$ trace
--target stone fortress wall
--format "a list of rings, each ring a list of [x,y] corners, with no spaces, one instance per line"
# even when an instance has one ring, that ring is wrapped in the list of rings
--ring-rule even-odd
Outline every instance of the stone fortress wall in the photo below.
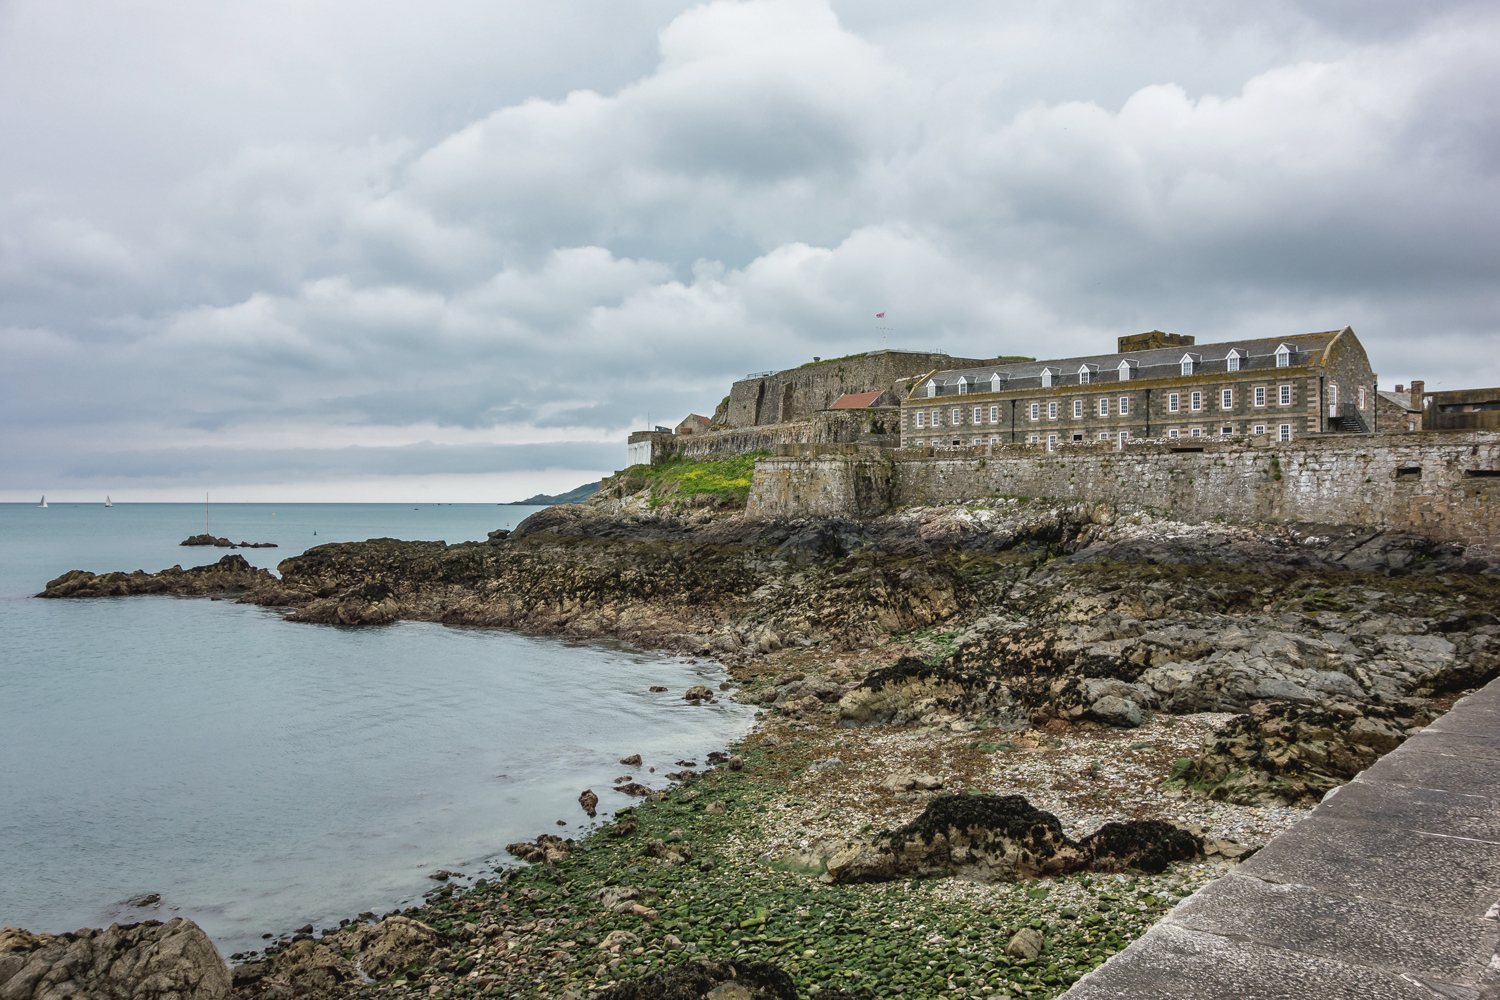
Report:
[[[809,363],[797,368],[751,376],[733,383],[729,397],[714,415],[713,429],[737,429],[806,420],[819,410],[826,410],[840,395],[877,389],[892,390],[888,405],[896,405],[895,387],[899,381],[943,367],[986,364],[988,359],[964,359],[937,352],[918,352],[898,350],[882,350],[848,357]]]
[[[1366,525],[1373,529],[1409,530],[1491,554],[1500,553],[1500,432],[1474,431],[1408,435],[1348,435],[1304,437],[1290,442],[1205,441],[1191,445],[1143,442],[1124,447],[1095,443],[1069,444],[1049,453],[1043,445],[1002,445],[950,450],[903,449],[883,455],[761,459],[757,463],[747,512],[756,517],[795,517],[825,513],[871,517],[900,506],[1007,496],[1116,503],[1151,507],[1179,520]]]

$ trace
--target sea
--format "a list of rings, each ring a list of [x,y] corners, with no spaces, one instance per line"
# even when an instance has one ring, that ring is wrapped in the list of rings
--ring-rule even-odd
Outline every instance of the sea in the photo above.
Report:
[[[380,537],[459,542],[517,523],[539,508],[472,504],[118,504],[53,502],[47,507],[0,503],[0,925],[54,932],[146,919],[192,918],[227,955],[263,947],[263,935],[416,904],[440,884],[428,877],[441,870],[461,873],[451,884],[466,885],[514,862],[504,845],[544,833],[578,837],[631,801],[611,787],[625,773],[654,788],[683,761],[698,763],[749,729],[754,710],[723,697],[715,705],[685,702],[686,687],[725,681],[724,667],[711,660],[639,650],[626,644],[414,622],[364,628],[293,624],[277,609],[162,595],[70,600],[35,599],[46,583],[69,569],[145,571],[210,564],[230,550],[178,545],[204,529],[237,542],[275,542],[278,548],[232,550],[268,569],[316,544]],[[599,794],[599,817],[590,821],[576,800],[586,787]],[[646,760],[641,770],[618,763],[636,752]]]

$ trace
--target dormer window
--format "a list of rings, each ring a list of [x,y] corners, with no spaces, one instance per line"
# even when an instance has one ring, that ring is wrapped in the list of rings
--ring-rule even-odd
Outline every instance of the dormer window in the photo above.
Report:
[[[1136,363],[1128,360],[1123,360],[1117,367],[1119,381],[1128,381],[1133,377],[1133,373]]]
[[[1227,371],[1236,372],[1240,370],[1241,364],[1241,356],[1238,350],[1231,349],[1226,356],[1226,365]]]
[[[1090,384],[1093,372],[1097,371],[1097,366],[1084,364],[1079,367],[1078,372],[1079,384]]]
[[[929,380],[926,384],[927,394],[928,398],[937,396],[938,387],[935,380]]]
[[[1008,378],[997,371],[990,376],[991,392],[999,392],[1004,386]]]
[[[1042,387],[1052,387],[1055,383],[1055,377],[1061,374],[1061,370],[1048,367],[1043,369],[1040,374],[1041,382]]]
[[[1285,367],[1290,366],[1291,360],[1291,350],[1287,345],[1283,344],[1278,347],[1275,353],[1275,361],[1276,367]]]
[[[1194,374],[1196,369],[1197,363],[1201,360],[1201,356],[1196,356],[1192,354],[1185,354],[1180,361],[1181,371],[1181,375],[1186,376],[1190,376]]]
[[[957,392],[960,394],[967,394],[969,384],[966,378],[961,376],[956,380]]]

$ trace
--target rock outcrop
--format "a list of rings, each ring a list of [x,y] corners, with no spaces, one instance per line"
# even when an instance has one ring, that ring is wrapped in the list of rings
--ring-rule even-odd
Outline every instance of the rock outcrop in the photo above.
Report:
[[[1388,710],[1379,715],[1368,715],[1346,702],[1326,709],[1295,703],[1263,703],[1220,728],[1197,759],[1184,759],[1177,764],[1171,785],[1216,799],[1241,804],[1294,803],[1312,807],[1331,789],[1345,783],[1405,741],[1409,732],[1431,720],[1431,715],[1420,710],[1415,717],[1400,717]]]
[[[151,575],[139,570],[131,573],[115,572],[100,575],[80,570],[73,570],[49,582],[39,597],[52,598],[73,598],[119,596],[146,594],[202,595],[249,590],[274,584],[276,580],[267,570],[253,567],[240,555],[226,555],[216,563],[184,570],[178,565]]]
[[[1182,828],[1157,820],[1109,823],[1078,842],[1066,836],[1057,817],[1032,806],[1022,795],[945,795],[934,798],[917,818],[866,843],[852,844],[828,858],[825,879],[834,882],[870,882],[944,874],[981,882],[1009,882],[1082,870],[1117,871],[1133,868],[1160,873],[1171,861],[1186,860],[1201,854],[1202,840]]]
[[[231,974],[212,942],[194,922],[179,918],[168,922],[152,921],[58,935],[34,934],[15,928],[0,929],[0,996],[8,1000],[121,1000],[224,1000],[231,990]]]
[[[796,985],[787,973],[770,962],[720,962],[702,961],[679,966],[652,973],[635,980],[617,985],[602,994],[602,1000],[702,1000],[710,997],[714,1000],[797,1000]]]
[[[716,507],[653,510],[601,490],[598,503],[547,507],[503,537],[461,544],[385,539],[317,546],[279,564],[280,580],[240,562],[158,575],[69,573],[48,585],[47,596],[99,596],[118,593],[200,593],[246,586],[242,601],[288,609],[292,621],[353,625],[412,619],[623,639],[736,663],[788,648],[871,649],[901,637],[903,657],[862,677],[801,675],[741,689],[732,697],[803,719],[836,711],[843,723],[1020,729],[1030,725],[1140,726],[1161,713],[1247,712],[1273,702],[1384,720],[1418,719],[1434,698],[1500,677],[1500,565],[1412,535],[1325,526],[1184,524],[1100,504],[988,499],[969,504],[910,509],[865,521],[833,516],[768,522]],[[1235,770],[1281,776],[1265,754],[1235,751]],[[1255,794],[1311,795],[1320,781],[1314,768],[1309,786],[1263,781]],[[716,694],[704,684],[687,692],[688,699],[711,703]],[[1226,779],[1187,783],[1191,792]]]

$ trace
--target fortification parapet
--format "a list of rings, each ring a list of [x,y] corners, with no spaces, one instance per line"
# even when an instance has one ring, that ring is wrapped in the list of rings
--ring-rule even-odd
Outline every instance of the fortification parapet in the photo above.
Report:
[[[880,456],[828,456],[816,458],[766,458],[757,462],[747,513],[770,518],[818,514],[877,515],[895,507],[1003,496],[1099,501],[1156,508],[1180,520],[1365,525],[1374,530],[1406,530],[1492,554],[1500,552],[1500,432],[1479,431],[1395,436],[1343,435],[1250,445],[1245,442],[1137,442],[1121,447],[1087,442],[1047,451],[1045,445],[1002,445],[950,450],[903,449]]]

